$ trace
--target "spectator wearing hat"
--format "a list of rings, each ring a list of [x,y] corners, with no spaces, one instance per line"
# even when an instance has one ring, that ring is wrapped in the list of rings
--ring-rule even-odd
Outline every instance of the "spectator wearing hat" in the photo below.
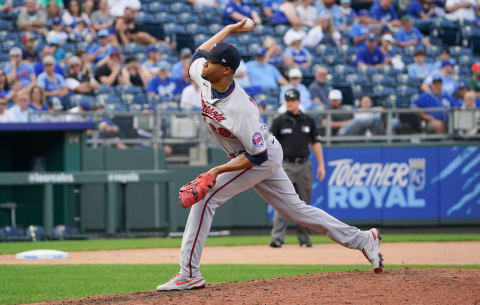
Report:
[[[181,94],[180,105],[181,109],[184,110],[201,110],[202,106],[201,99],[201,94],[199,86],[193,81],[192,81],[190,85],[184,88]]]
[[[330,124],[332,132],[332,135],[336,135],[338,133],[339,129],[347,125],[353,118],[352,113],[331,113],[331,120]],[[329,109],[336,110],[352,110],[342,105],[343,96],[341,91],[336,89],[332,89],[328,95],[329,105]],[[327,118],[325,115],[321,122],[322,126],[327,127]]]
[[[107,86],[116,86],[120,84],[125,84],[125,82],[121,76],[121,71],[123,60],[121,55],[117,49],[113,49],[110,55],[102,59],[103,64],[99,66],[95,73],[95,79],[101,84]]]
[[[62,22],[65,26],[68,33],[71,33],[79,21],[82,20],[88,25],[90,24],[90,20],[87,14],[83,12],[82,13],[80,2],[77,0],[70,0],[68,4],[68,10],[63,13],[62,18]]]
[[[310,53],[306,48],[302,47],[302,40],[306,37],[306,33],[299,27],[293,27],[286,32],[284,36],[284,43],[288,46],[285,50],[284,54],[286,66],[290,68],[298,66],[306,69],[310,67],[312,62],[312,57]]]
[[[159,70],[156,76],[151,79],[146,88],[147,95],[159,95],[163,97],[173,97],[176,95],[181,94],[181,88],[178,88],[177,84],[170,76],[170,65],[166,61],[162,61],[158,67]]]
[[[421,87],[424,92],[430,91],[431,85],[435,77],[438,77],[442,79],[442,87],[443,93],[451,97],[452,97],[458,87],[458,83],[453,76],[454,70],[454,62],[451,60],[446,60],[442,62],[441,69],[436,71],[430,76],[426,78]]]
[[[345,20],[347,26],[352,26],[355,20],[356,16],[354,9],[351,8],[351,0],[340,0],[340,7],[342,10]]]
[[[114,27],[117,34],[117,38],[119,43],[123,45],[128,44],[132,42],[140,44],[147,45],[155,44],[158,42],[166,45],[170,45],[163,41],[158,41],[155,37],[148,33],[144,31],[142,31],[138,24],[135,23],[135,18],[136,10],[131,8],[129,5],[125,9],[125,14],[121,17],[116,19],[114,23]]]
[[[395,40],[391,34],[389,33],[385,33],[387,34],[382,35],[380,41],[381,41],[380,45],[380,49],[385,56],[385,64],[391,64],[392,62],[393,57],[396,55],[393,50],[392,47],[395,42]],[[401,59],[401,54],[400,57]]]
[[[350,31],[349,36],[353,43],[358,45],[362,44],[363,45],[366,40],[369,33],[370,17],[368,11],[364,9],[363,9],[358,12],[358,23],[354,23]]]
[[[476,18],[475,13],[475,9],[477,5],[475,0],[446,0],[445,5],[446,14],[445,17],[453,21],[465,20],[470,21],[475,21]]]
[[[466,82],[464,81],[459,81],[458,86],[452,98],[451,103],[450,103],[452,107],[457,108],[461,107],[461,106],[463,103],[464,97],[466,92],[470,90],[470,88]]]
[[[373,22],[383,25],[388,25],[396,27],[400,25],[397,14],[393,6],[393,0],[381,0],[375,3],[370,7],[369,12],[371,18]]]
[[[148,84],[150,76],[148,72],[145,68],[141,66],[136,58],[132,56],[127,58],[125,62],[125,65],[122,69],[122,78],[125,82],[125,85],[131,85],[140,87],[144,88]]]
[[[302,79],[302,73],[300,69],[296,68],[291,68],[288,73],[288,84],[281,87],[280,96],[280,105],[283,105],[279,108],[279,112],[284,112],[286,108],[285,107],[285,94],[287,90],[292,89],[296,89],[300,93],[301,107],[302,111],[309,109],[311,105],[311,97],[310,92],[306,86],[301,83]]]
[[[35,0],[25,0],[25,6],[20,8],[20,12],[17,18],[17,27],[22,31],[27,31],[39,33],[46,34],[45,26],[47,21],[47,16],[44,10],[38,7]]]
[[[312,108],[317,109],[321,109],[325,108],[328,104],[328,94],[330,90],[326,82],[328,73],[327,69],[320,65],[315,68],[314,78],[315,77],[314,81],[309,85],[309,90],[311,94],[312,100]]]
[[[371,67],[376,68],[382,67],[385,63],[385,59],[386,59],[385,55],[381,50],[377,44],[377,36],[373,33],[369,33],[367,39],[366,44],[357,51],[357,55],[356,64],[358,66],[366,65]]]
[[[408,73],[409,77],[424,80],[432,73],[433,73],[434,69],[433,65],[426,63],[425,62],[426,55],[424,50],[420,49],[419,49],[415,51],[414,56],[414,60],[415,62],[409,65],[408,66]]]
[[[153,45],[150,45],[147,49],[147,57],[146,59],[142,64],[147,70],[150,73],[151,77],[158,71],[158,65],[161,61],[161,55],[157,48]]]
[[[35,74],[38,78],[38,75],[45,71],[44,67],[43,60],[46,56],[53,56],[54,49],[49,45],[47,45],[43,47],[41,54],[42,59],[38,60],[34,66]],[[64,76],[64,72],[61,66],[57,63],[55,65],[54,72],[63,76]]]
[[[227,4],[224,10],[224,25],[232,24],[242,20],[245,18],[250,18],[257,24],[261,24],[262,22],[259,14],[247,3],[242,0],[230,0]]]
[[[315,26],[311,28],[306,36],[303,41],[303,46],[315,48],[319,44],[323,44],[328,46],[335,47],[340,46],[343,40],[341,34],[337,31],[333,25],[329,14],[324,12],[318,18]]]
[[[441,69],[442,64],[444,61],[451,60],[453,64],[455,61],[451,56],[450,51],[448,46],[444,46],[446,47],[443,47],[440,53],[437,58],[436,62],[434,64],[434,69],[437,70]]]
[[[427,38],[423,36],[417,28],[413,26],[413,18],[408,15],[402,16],[401,27],[395,34],[395,36],[397,43],[400,47],[409,47],[407,46],[421,47],[423,46],[427,48],[431,46]]]
[[[246,63],[248,73],[251,80],[255,80],[255,85],[263,89],[267,89],[278,88],[279,85],[286,85],[288,82],[281,74],[276,67],[269,63],[266,54],[266,50],[263,48],[259,48],[256,53],[254,59]]]
[[[302,201],[308,204],[311,198],[313,181],[313,166],[309,160],[310,148],[311,147],[318,165],[315,174],[319,181],[323,180],[326,174],[323,153],[321,143],[321,138],[314,120],[308,115],[301,111],[300,104],[300,92],[295,89],[290,89],[285,92],[284,98],[286,101],[286,112],[275,118],[270,129],[271,132],[280,143],[284,152],[283,166],[297,193]],[[288,222],[279,212],[275,210],[272,231],[272,238],[270,246],[276,248],[281,247],[284,241],[287,228]],[[311,234],[310,230],[301,226],[297,226],[297,235],[300,246],[305,247],[312,247]]]
[[[407,8],[407,14],[413,18],[422,19],[427,19],[435,17],[437,17],[436,10],[436,6],[434,5],[434,1],[430,0],[412,0]]]
[[[4,121],[11,123],[25,123],[29,121],[29,109],[28,111],[29,100],[28,91],[25,89],[18,91],[15,97],[15,104],[11,107],[5,111],[5,116]]]
[[[311,27],[314,26],[316,20],[318,15],[317,12],[316,8],[312,5],[313,1],[311,0],[302,0],[298,6],[297,5],[296,10],[298,17],[301,21],[303,26]]]
[[[68,93],[68,88],[66,87],[65,80],[63,76],[54,72],[54,68],[56,62],[53,56],[46,56],[43,60],[45,71],[41,73],[38,77],[37,81],[37,85],[43,88],[47,99],[57,98],[63,101],[63,99]]]
[[[352,135],[362,135],[371,134],[375,135],[382,134],[384,131],[383,123],[381,117],[381,113],[369,112],[361,111],[364,110],[381,109],[381,107],[373,107],[373,102],[369,95],[365,95],[360,98],[360,107],[353,114],[353,118],[344,126],[339,129],[338,134],[339,136]]]
[[[180,52],[180,60],[172,66],[171,73],[171,78],[174,79],[183,79],[183,75],[184,75],[183,71],[185,65],[189,65],[190,59],[191,61],[192,54],[191,50],[188,48],[182,48]]]
[[[473,63],[471,68],[473,73],[472,77],[468,80],[468,84],[471,89],[476,92],[478,98],[480,98],[480,61],[479,63],[478,61]]]
[[[58,37],[54,37],[56,36],[52,37],[48,40],[47,41],[53,52],[53,56],[57,62],[59,62],[66,58],[66,54],[65,50],[61,47],[62,44]]]
[[[92,13],[91,22],[92,28],[97,32],[104,29],[109,30],[113,25],[114,21],[114,17],[110,15],[108,4],[108,0],[102,0],[98,1],[98,10],[97,10]]]
[[[13,47],[9,52],[10,58],[10,62],[5,68],[5,73],[7,76],[8,81],[12,84],[15,79],[20,80],[22,88],[28,87],[29,85],[34,84],[36,79],[34,71],[32,67],[29,63],[24,63],[22,60],[23,53],[21,49],[17,47]]]
[[[262,0],[262,10],[268,21],[271,25],[286,24],[295,25],[302,24],[302,21],[298,14],[294,1],[274,0]]]
[[[39,57],[38,51],[35,48],[35,41],[36,43],[35,37],[29,34],[25,34],[22,38],[22,42],[23,46],[22,55],[23,60],[29,63],[34,63],[38,61]]]
[[[451,96],[447,96],[442,88],[443,84],[443,78],[439,75],[434,75],[429,85],[429,90],[423,93],[413,102],[412,107],[420,110],[422,108],[445,108],[447,109],[452,107],[452,101]],[[446,133],[446,126],[449,116],[447,112],[440,112],[424,111],[417,114],[424,120],[427,122],[427,131],[436,133],[437,134],[442,134]]]
[[[342,30],[346,28],[346,19],[341,8],[336,2],[335,0],[322,0],[324,1],[319,1],[316,6],[317,10],[319,16],[326,13],[327,14],[331,17],[333,24],[334,27],[340,30]]]
[[[60,17],[57,17],[50,20],[50,24],[51,30],[48,32],[47,37],[47,42],[57,41],[59,44],[63,44],[67,41],[68,37],[68,35],[64,30],[64,28]]]
[[[99,88],[99,84],[92,75],[90,71],[82,71],[82,62],[80,58],[76,56],[72,56],[68,61],[69,70],[67,74],[66,85],[69,90],[76,93],[80,94],[84,94],[93,95]]]
[[[89,48],[87,52],[89,56],[89,60],[99,65],[103,64],[102,60],[108,57],[115,49],[113,45],[109,41],[109,33],[107,29],[103,29],[98,32],[97,36],[99,43],[93,45]]]

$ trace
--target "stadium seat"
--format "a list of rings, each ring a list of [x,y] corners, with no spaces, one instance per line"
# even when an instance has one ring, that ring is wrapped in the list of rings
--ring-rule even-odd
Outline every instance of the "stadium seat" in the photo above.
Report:
[[[136,86],[122,85],[118,85],[120,86],[116,86],[115,91],[120,94],[142,94],[143,92],[143,88]]]
[[[143,45],[135,43],[136,42],[132,42],[125,45],[124,46],[124,50],[123,52],[129,55],[131,54],[142,53],[146,53],[146,47]]]
[[[25,233],[23,229],[17,227],[5,226],[4,227],[0,227],[0,239],[5,239],[19,237],[24,237],[25,235]]]
[[[472,51],[470,48],[466,48],[459,46],[451,46],[449,49],[451,56],[457,58],[464,55],[468,56],[472,56]]]
[[[77,228],[65,226],[63,225],[56,225],[53,230],[53,234],[54,238],[62,240],[67,237],[79,234],[79,230]]]
[[[72,107],[80,105],[83,103],[89,103],[87,104],[92,105],[95,103],[95,99],[91,96],[78,94],[74,94],[70,96],[69,101],[70,99],[70,104]]]
[[[274,31],[272,27],[265,25],[257,25],[254,27],[253,34],[260,36],[265,36],[267,35],[272,36],[274,35]]]
[[[334,66],[334,73],[337,75],[346,75],[355,74],[356,71],[354,67],[347,65],[339,64]]]
[[[195,47],[197,47],[204,43],[204,42],[208,40],[208,36],[204,34],[196,34],[194,37],[194,41]]]
[[[370,83],[370,79],[367,77],[363,75],[353,74],[347,74],[345,78],[346,82],[350,83],[350,84],[355,86],[357,85],[361,86],[365,86],[369,84]]]
[[[414,95],[419,93],[419,89],[415,87],[413,87],[406,85],[401,85],[396,87],[396,90],[399,95],[410,96],[410,97]]]
[[[169,11],[172,13],[178,14],[186,12],[191,13],[192,10],[190,5],[187,4],[182,2],[176,2],[172,4],[171,4],[169,8]]]
[[[127,112],[128,110],[126,106],[121,104],[117,104],[113,103],[114,104],[109,104],[105,105],[105,111],[107,112],[120,113]]]
[[[223,27],[223,25],[219,24],[212,24],[208,26],[208,33],[211,35],[213,35],[220,31]]]
[[[285,25],[276,25],[274,28],[274,32],[276,36],[281,37],[288,31],[290,27],[289,27]]]
[[[153,2],[152,2],[147,5],[145,5],[145,10],[151,13],[165,12],[169,9],[168,5],[166,5],[160,2],[155,1]]]
[[[374,84],[377,84],[388,87],[393,87],[396,85],[396,81],[393,77],[387,76],[383,74],[374,74],[371,79]]]
[[[113,88],[113,87],[102,85],[100,85],[98,90],[97,93],[98,94],[114,94],[115,92]]]
[[[191,33],[192,35],[203,34],[207,34],[208,32],[207,27],[200,25],[196,23],[194,23],[186,25],[186,31],[187,33]]]
[[[122,104],[121,100],[116,95],[104,94],[98,94],[95,99],[95,102],[100,105],[118,104]]]
[[[176,17],[176,22],[183,24],[198,24],[200,20],[198,19],[200,18],[188,12],[183,12],[185,13],[178,14]]]
[[[170,35],[174,34],[185,33],[185,29],[183,25],[179,25],[175,23],[171,22],[173,23],[168,23],[163,26],[165,36],[166,35]]]
[[[247,46],[254,43],[258,43],[258,41],[255,36],[247,33],[245,34],[241,34],[236,37],[238,43],[242,45],[247,45]]]
[[[154,15],[155,20],[160,23],[164,24],[169,23],[174,23],[175,21],[175,15],[173,15],[165,11],[161,12],[159,12]]]

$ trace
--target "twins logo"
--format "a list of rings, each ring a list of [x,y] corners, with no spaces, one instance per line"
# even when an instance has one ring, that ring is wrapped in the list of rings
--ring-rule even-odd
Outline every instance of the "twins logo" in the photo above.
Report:
[[[263,138],[261,134],[259,132],[255,132],[252,137],[252,143],[257,147],[262,147],[264,142],[263,143]]]

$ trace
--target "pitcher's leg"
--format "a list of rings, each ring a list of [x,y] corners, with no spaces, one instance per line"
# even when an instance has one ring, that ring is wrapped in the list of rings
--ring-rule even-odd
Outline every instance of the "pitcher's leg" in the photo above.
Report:
[[[320,209],[306,204],[302,201],[296,193],[292,184],[283,170],[283,168],[279,168],[274,174],[253,187],[261,197],[291,221],[327,235],[333,240],[349,248],[356,249],[362,249],[366,244],[369,237],[368,232],[362,231],[355,227],[344,223]]]

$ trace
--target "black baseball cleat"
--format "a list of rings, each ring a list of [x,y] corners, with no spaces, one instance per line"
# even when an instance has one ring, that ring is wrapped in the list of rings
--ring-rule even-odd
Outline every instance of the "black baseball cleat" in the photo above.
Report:
[[[280,241],[276,240],[272,240],[270,244],[270,247],[275,248],[281,248],[282,244]]]

